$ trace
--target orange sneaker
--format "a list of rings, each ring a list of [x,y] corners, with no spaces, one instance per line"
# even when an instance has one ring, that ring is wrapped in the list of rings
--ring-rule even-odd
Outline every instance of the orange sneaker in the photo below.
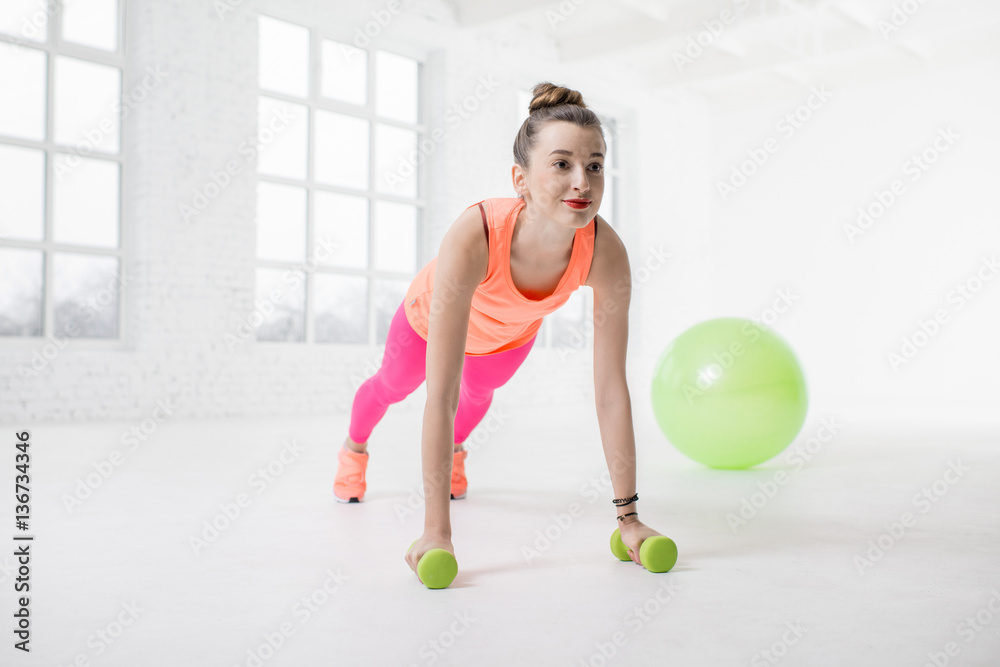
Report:
[[[335,499],[343,503],[359,502],[363,500],[366,488],[365,475],[368,459],[368,453],[359,453],[349,450],[345,445],[338,451],[338,468],[333,488]]]
[[[468,451],[462,450],[454,453],[453,465],[451,479],[451,499],[460,499],[465,497],[467,489],[467,480],[465,472],[465,459]]]

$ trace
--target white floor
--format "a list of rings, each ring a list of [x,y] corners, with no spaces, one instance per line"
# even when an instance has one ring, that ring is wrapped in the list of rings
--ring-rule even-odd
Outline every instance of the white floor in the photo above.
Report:
[[[615,523],[593,409],[503,408],[472,437],[468,497],[451,505],[460,573],[451,589],[429,592],[406,567],[402,552],[420,534],[418,410],[392,410],[373,435],[367,503],[337,505],[330,494],[337,448],[347,427],[344,417],[164,422],[134,450],[120,438],[136,424],[36,425],[32,434],[32,653],[13,650],[13,548],[2,549],[2,665],[238,666],[321,665],[684,665],[999,665],[1000,644],[1000,441],[970,437],[872,438],[843,427],[803,465],[781,459],[749,472],[707,471],[679,456],[645,420],[639,425],[641,516],[647,523],[676,539],[681,557],[673,572],[657,575],[613,558],[606,544]],[[65,502],[96,468],[117,448],[121,464],[70,512]],[[758,506],[745,525],[733,526],[743,500]],[[13,488],[13,452],[3,466],[6,489]],[[809,421],[798,442],[818,432],[819,421]],[[267,484],[255,471],[270,466],[277,475]],[[216,535],[205,529],[213,519],[223,529]]]

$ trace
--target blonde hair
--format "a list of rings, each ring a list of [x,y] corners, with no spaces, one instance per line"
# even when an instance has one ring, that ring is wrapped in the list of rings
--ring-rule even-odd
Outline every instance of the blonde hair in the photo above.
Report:
[[[524,169],[528,168],[531,152],[534,147],[537,135],[545,124],[556,121],[570,122],[581,127],[595,127],[604,139],[601,121],[595,113],[586,106],[579,92],[547,82],[543,82],[533,86],[533,98],[529,106],[529,114],[518,131],[513,147],[514,161]]]

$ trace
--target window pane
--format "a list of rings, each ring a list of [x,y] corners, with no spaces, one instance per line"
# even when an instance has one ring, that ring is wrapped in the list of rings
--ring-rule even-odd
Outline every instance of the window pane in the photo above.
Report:
[[[616,219],[616,196],[615,192],[617,183],[615,178],[609,174],[605,172],[605,187],[599,212],[604,219],[613,225]]]
[[[417,132],[386,125],[378,124],[376,128],[375,153],[376,175],[376,190],[383,192],[412,197],[417,196],[417,165],[419,158],[416,153],[417,145]]]
[[[8,34],[20,39],[42,42],[47,40],[48,12],[46,8],[50,0],[4,0],[0,5],[0,33]]]
[[[369,181],[369,124],[367,120],[325,111],[317,111],[315,127],[315,177],[317,181],[338,186],[361,189],[367,189]]]
[[[529,115],[529,106],[533,96],[530,91],[518,90],[517,97],[517,126],[515,129],[515,133],[520,128],[524,121]]]
[[[114,111],[121,96],[121,72],[118,68],[101,65],[65,57],[56,57],[55,69],[54,138],[56,143],[74,147],[83,155],[95,149],[112,153],[119,152],[119,114]]]
[[[315,339],[317,343],[340,343],[363,344],[367,342],[367,323],[368,309],[367,278],[356,276],[344,276],[332,274],[316,274],[314,278],[315,328]]]
[[[568,301],[559,309],[553,313],[547,318],[551,326],[552,335],[551,339],[553,347],[577,349],[584,346],[587,336],[587,329],[584,325],[586,310],[586,302],[582,292],[578,291],[572,293]]]
[[[113,257],[93,256],[79,254],[53,253],[53,270],[54,328],[56,337],[116,338],[118,334],[119,295],[121,282],[118,259]]]
[[[400,272],[416,272],[417,227],[417,214],[415,206],[388,202],[375,202],[375,263],[376,270]]]
[[[257,193],[257,256],[261,259],[284,261],[301,261],[305,260],[307,215],[306,208],[306,189],[302,188],[259,181]]]
[[[256,271],[256,297],[255,312],[261,313],[262,321],[256,326],[257,340],[262,341],[289,342],[304,342],[305,300],[305,274],[301,271],[261,268]],[[258,318],[254,317],[250,320],[256,322]]]
[[[309,32],[307,28],[261,15],[259,19],[259,85],[261,89],[274,91],[301,97],[308,97],[309,83]]]
[[[85,2],[75,0],[71,2],[63,2],[62,27],[63,40],[112,52],[117,50],[117,35],[118,13],[117,0],[89,0]]]
[[[307,175],[308,145],[308,112],[306,106],[261,96],[259,97],[258,118],[259,173],[304,180]]]
[[[317,246],[330,247],[330,254],[316,255],[321,258],[319,263],[323,265],[363,269],[368,267],[368,202],[367,198],[319,191],[314,193],[314,221],[315,239]]]
[[[416,60],[381,51],[376,53],[376,112],[378,116],[415,124],[418,120],[418,64]]]
[[[602,119],[604,126],[603,131],[607,149],[604,162],[605,168],[616,168],[618,162],[617,149],[617,137],[618,127],[616,122],[611,119]]]
[[[0,49],[0,118],[0,134],[42,141],[45,137],[46,107],[46,54],[42,51],[24,47],[14,47],[6,46]]]
[[[324,40],[322,44],[322,66],[321,75],[322,83],[321,90],[324,97],[362,106],[367,103],[367,52],[350,45],[332,41]]]
[[[376,324],[376,343],[380,345],[385,344],[389,327],[393,318],[404,299],[410,282],[406,280],[376,280],[375,285],[374,296]]]
[[[0,335],[9,336],[41,336],[43,311],[42,304],[43,260],[42,251],[12,249],[0,249]]]
[[[113,161],[88,158],[81,158],[76,155],[58,154],[55,158],[55,174],[53,212],[53,239],[58,242],[113,248],[119,245],[119,165]]]
[[[0,145],[0,201],[4,210],[0,215],[0,237],[13,237],[32,240],[42,240],[44,232],[44,193],[45,171],[44,153],[39,150],[10,146]]]

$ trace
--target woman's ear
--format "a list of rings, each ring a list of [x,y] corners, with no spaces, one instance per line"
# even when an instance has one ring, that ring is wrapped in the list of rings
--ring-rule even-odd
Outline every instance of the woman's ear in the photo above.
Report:
[[[517,192],[522,198],[527,192],[526,175],[522,166],[515,163],[512,168],[512,181],[515,192]]]

